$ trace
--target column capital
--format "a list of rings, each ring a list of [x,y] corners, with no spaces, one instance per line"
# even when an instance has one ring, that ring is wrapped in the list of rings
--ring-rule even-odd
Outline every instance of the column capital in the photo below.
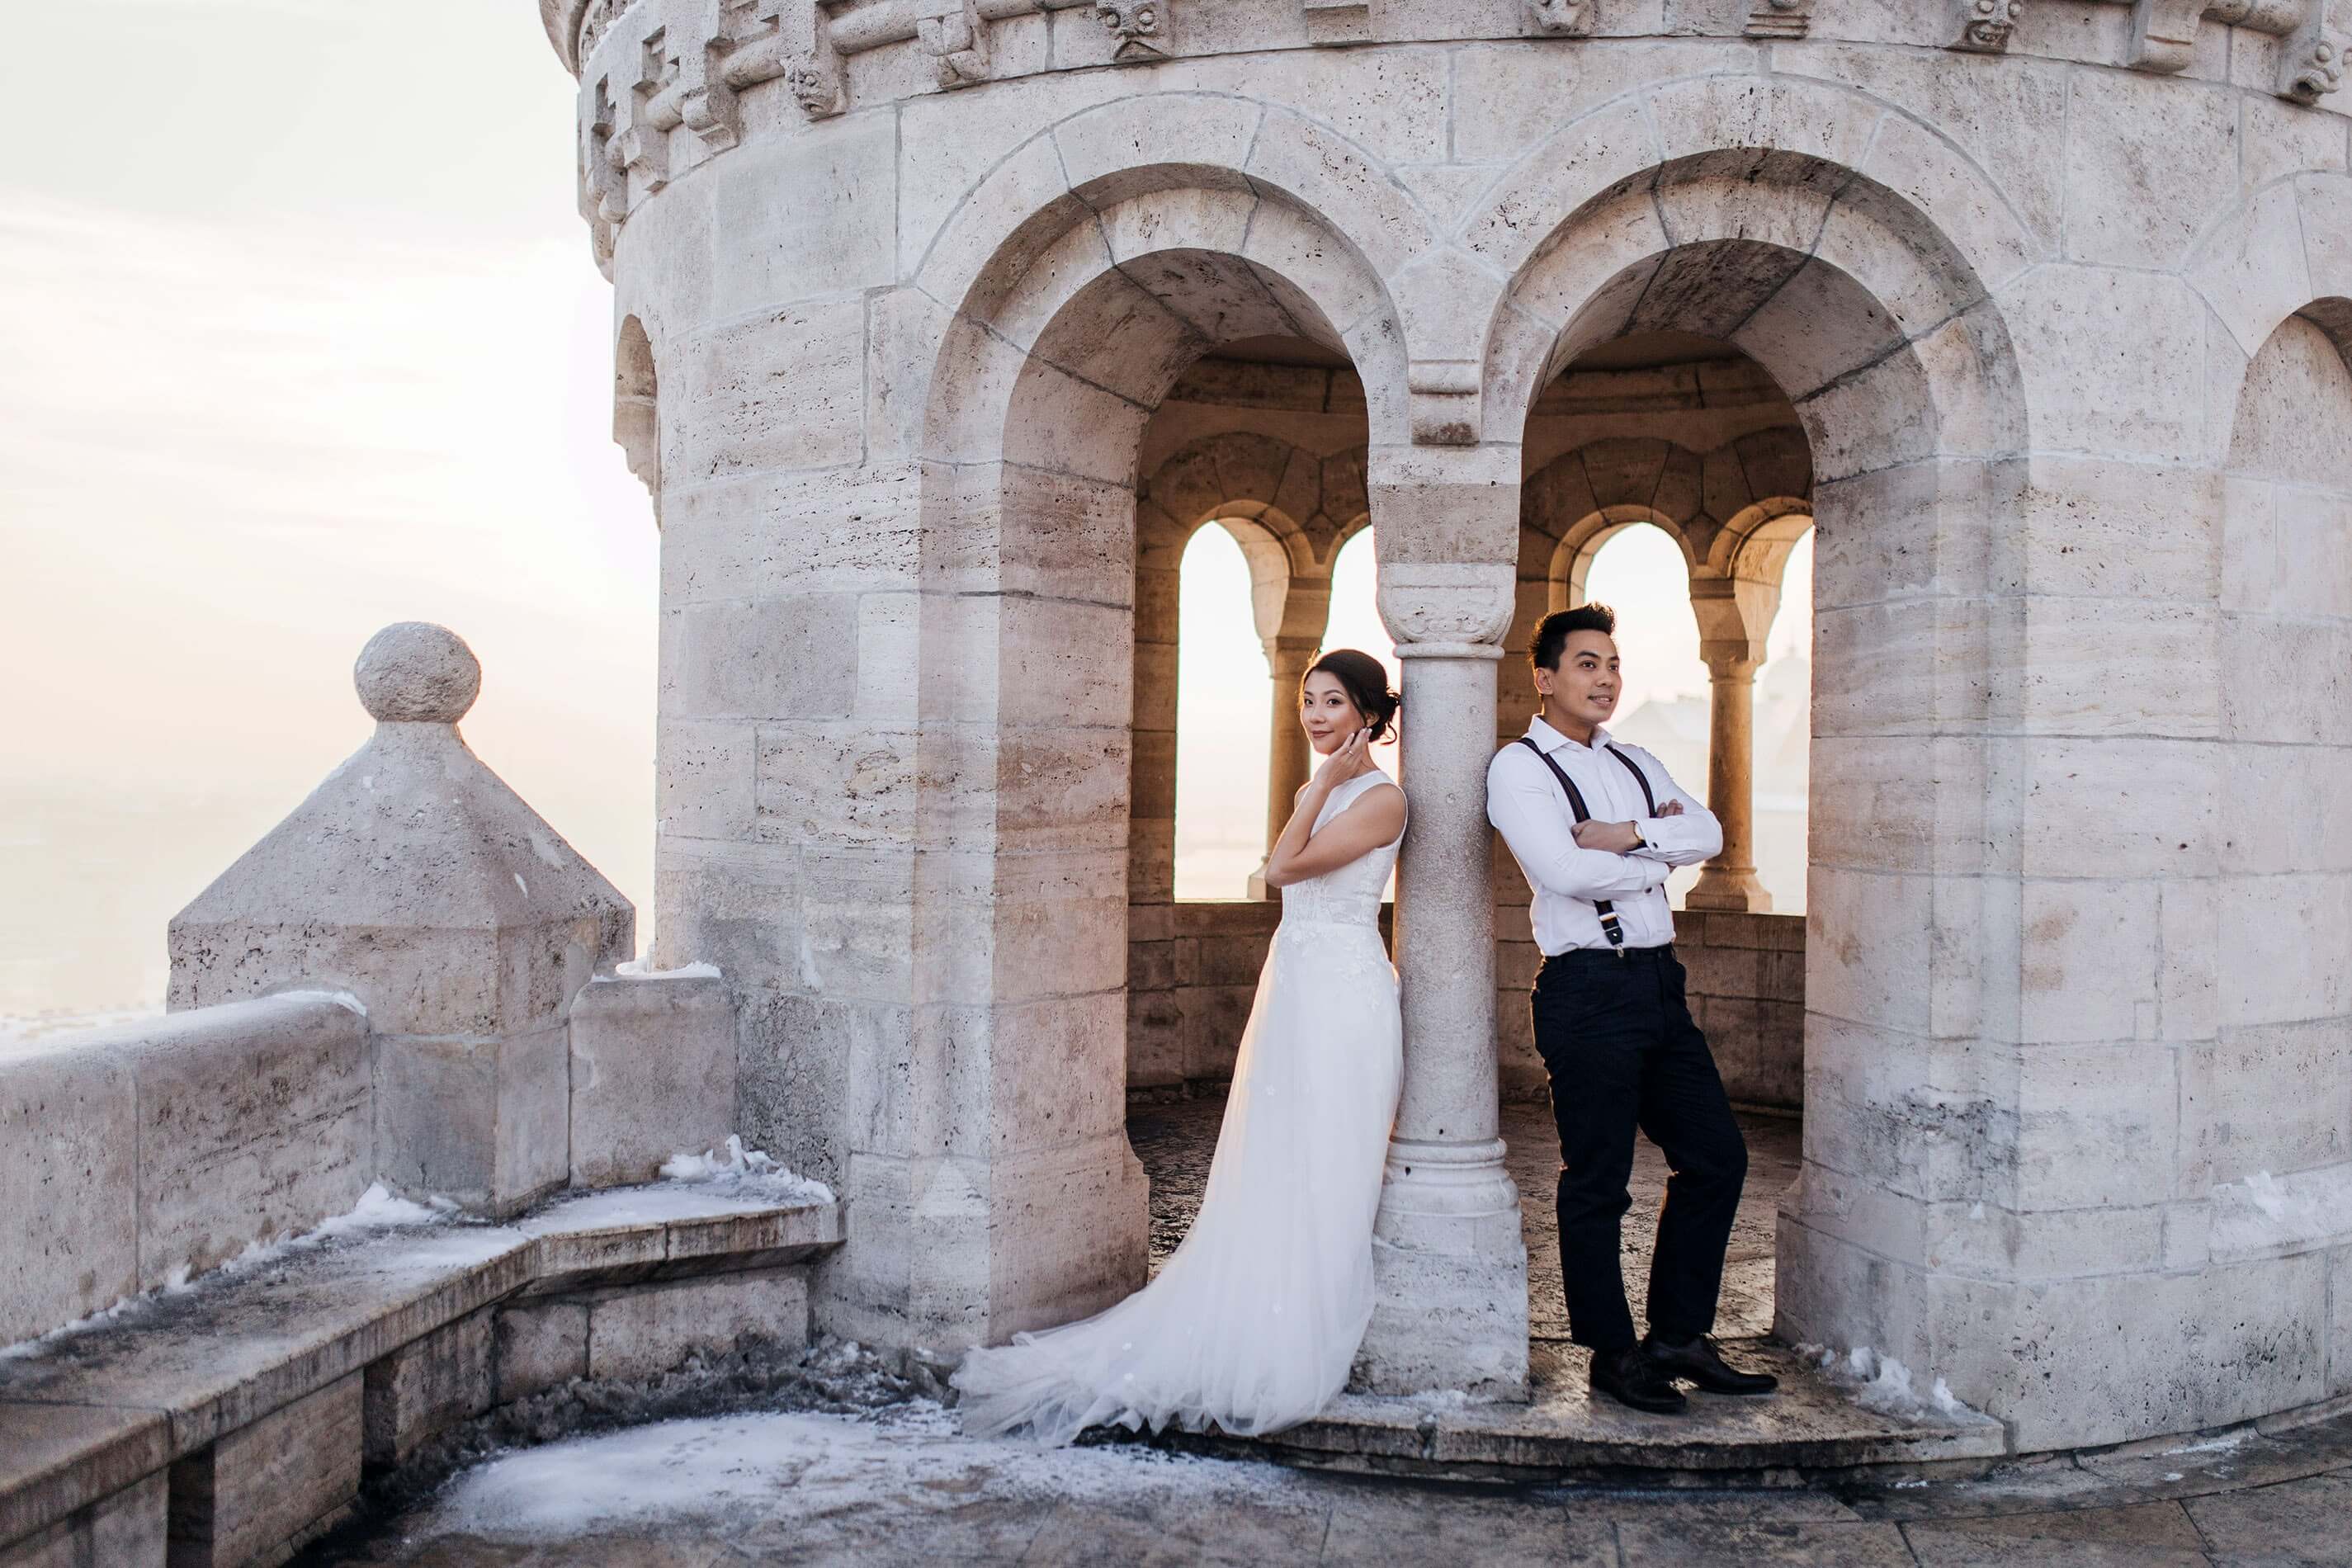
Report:
[[[1496,647],[1508,629],[1515,604],[1516,567],[1503,563],[1381,561],[1379,572],[1378,603],[1382,620],[1398,644],[1399,657],[1407,657],[1407,647],[1489,645]],[[1486,657],[1454,653],[1449,657]]]

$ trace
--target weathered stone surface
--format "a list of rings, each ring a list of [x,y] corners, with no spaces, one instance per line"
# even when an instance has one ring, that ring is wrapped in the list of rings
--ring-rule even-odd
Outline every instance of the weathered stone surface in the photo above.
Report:
[[[372,1465],[395,1465],[407,1458],[415,1449],[454,1425],[489,1409],[496,1392],[493,1329],[494,1310],[484,1309],[423,1337],[369,1365],[363,1375],[363,1431],[365,1460]]]
[[[588,1374],[600,1379],[644,1379],[673,1368],[696,1352],[723,1352],[754,1339],[791,1346],[806,1342],[809,1325],[806,1283],[799,1271],[767,1271],[716,1275],[705,1279],[647,1286],[593,1297],[588,1302]]]
[[[517,1227],[440,1225],[315,1242],[130,1309],[124,1318],[0,1358],[0,1543],[40,1535],[167,1467],[176,1467],[174,1532],[205,1561],[247,1561],[227,1555],[238,1538],[285,1530],[252,1551],[270,1551],[318,1521],[309,1505],[356,1480],[363,1441],[380,1457],[488,1402],[493,1359],[499,1400],[514,1399],[586,1373],[590,1288],[603,1303],[626,1297],[614,1284],[756,1266],[747,1280],[788,1279],[775,1322],[806,1328],[784,1297],[805,1301],[798,1276],[777,1273],[840,1246],[843,1209],[755,1179],[739,1183],[671,1183],[595,1194],[541,1210]],[[531,1289],[572,1292],[568,1299],[513,1300]],[[687,1339],[694,1326],[654,1314]]]
[[[584,1301],[553,1299],[510,1305],[499,1309],[495,1315],[496,1368],[495,1398],[499,1404],[511,1403],[588,1374],[588,1307]]]
[[[68,1044],[32,1050],[21,1047],[0,1056],[0,1121],[13,1129],[41,1128],[42,1138],[11,1137],[0,1156],[0,1342],[14,1342],[94,1311],[138,1289],[137,1112],[133,1076],[127,1063]]]
[[[160,1469],[138,1482],[24,1540],[0,1547],[0,1568],[162,1568],[167,1558],[167,1477]]]
[[[720,1147],[735,1124],[737,1039],[735,1009],[725,981],[718,976],[644,976],[594,983],[575,1002],[570,1020],[570,1158],[572,1186],[602,1187],[652,1180],[670,1156]]]
[[[237,1568],[288,1544],[297,1544],[336,1520],[356,1500],[361,1474],[362,1433],[362,1378],[354,1373],[176,1461],[171,1470],[169,1532],[172,1562],[197,1568]]]

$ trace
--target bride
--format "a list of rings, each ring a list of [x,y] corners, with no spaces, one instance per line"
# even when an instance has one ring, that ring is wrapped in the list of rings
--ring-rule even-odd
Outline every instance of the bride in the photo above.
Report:
[[[965,1430],[975,1435],[1020,1434],[1049,1446],[1068,1442],[1087,1426],[1215,1427],[1240,1436],[1274,1431],[1314,1416],[1342,1388],[1372,1311],[1371,1230],[1402,1070],[1397,981],[1377,928],[1380,904],[1407,822],[1404,795],[1369,758],[1368,746],[1391,733],[1399,702],[1371,656],[1346,648],[1323,655],[1301,681],[1301,722],[1321,762],[1266,862],[1266,882],[1283,889],[1283,912],[1244,1034],[1201,1209],[1182,1244],[1144,1289],[1091,1319],[970,1352],[954,1375]]]

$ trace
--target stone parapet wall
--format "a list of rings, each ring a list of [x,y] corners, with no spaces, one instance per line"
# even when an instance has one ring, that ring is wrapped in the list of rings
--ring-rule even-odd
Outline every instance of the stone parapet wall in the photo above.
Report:
[[[1167,929],[1166,938],[1131,936],[1128,1088],[1130,1099],[1148,1099],[1229,1082],[1264,964],[1281,916],[1279,900],[1186,900],[1132,910],[1131,931]],[[1392,931],[1393,905],[1382,906],[1382,935]]]
[[[379,1122],[376,1081],[385,1052],[364,1011],[349,995],[299,991],[170,1014],[161,1018],[0,1048],[0,1346],[29,1338],[233,1260],[251,1247],[299,1236],[352,1210],[369,1188],[404,1163]],[[584,989],[556,1044],[571,1061],[543,1114],[572,1159],[571,1186],[584,1190],[651,1181],[667,1158],[723,1144],[734,1117],[735,1015],[724,981],[714,974],[606,979]]]
[[[32,1048],[0,1047],[0,1345],[32,1337],[234,1258],[250,1246],[300,1232],[352,1209],[374,1177],[373,1112],[367,1021],[347,999],[305,992],[229,1005],[41,1042]]]

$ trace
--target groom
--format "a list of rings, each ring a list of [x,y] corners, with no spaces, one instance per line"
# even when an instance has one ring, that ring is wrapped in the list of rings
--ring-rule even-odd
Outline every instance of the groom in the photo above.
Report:
[[[1612,611],[1591,605],[1547,616],[1529,648],[1542,712],[1489,763],[1487,811],[1531,885],[1534,937],[1545,956],[1531,996],[1536,1043],[1548,1068],[1563,1161],[1558,1185],[1559,1234],[1572,1340],[1591,1349],[1591,1386],[1636,1409],[1673,1414],[1687,1407],[1676,1379],[1720,1394],[1769,1394],[1778,1380],[1729,1367],[1710,1342],[1726,1251],[1746,1173],[1747,1152],[1705,1038],[1689,1014],[1664,883],[1671,868],[1700,863],[1721,851],[1720,824],[1646,752],[1612,742],[1603,728],[1622,691]],[[1619,1264],[1636,1127],[1663,1150],[1671,1171],[1650,1275],[1646,1337],[1637,1341]]]

